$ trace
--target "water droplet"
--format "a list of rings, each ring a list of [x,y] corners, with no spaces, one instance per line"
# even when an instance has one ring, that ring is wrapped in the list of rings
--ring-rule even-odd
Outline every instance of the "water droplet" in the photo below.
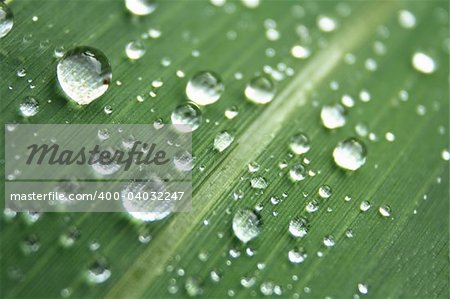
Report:
[[[210,273],[210,277],[213,282],[219,282],[222,277],[222,275],[221,271],[217,270],[212,270]]]
[[[143,41],[133,41],[131,42],[130,42],[126,45],[125,50],[126,54],[129,59],[134,60],[140,59],[144,55],[146,51],[143,43],[141,42]]]
[[[358,283],[358,289],[359,293],[364,295],[367,294],[368,294],[368,285],[364,283]]]
[[[260,167],[260,165],[256,162],[250,162],[248,165],[248,170],[250,173],[254,173],[258,171],[259,171]]]
[[[105,93],[110,85],[112,78],[112,73],[110,65],[105,55],[97,49],[89,47],[77,47],[66,52],[63,58],[58,62],[57,69],[57,75],[59,83],[61,87],[67,96],[82,106],[90,103]]]
[[[303,154],[309,151],[310,149],[310,143],[309,139],[307,135],[303,133],[299,133],[291,137],[289,145],[290,148],[293,153],[299,155]]]
[[[350,138],[343,141],[339,142],[336,146],[333,151],[333,157],[336,164],[340,167],[344,169],[354,171],[358,169],[365,164],[366,160],[367,152],[365,147],[362,142],[355,138]]]
[[[97,258],[89,267],[86,276],[87,281],[90,283],[95,284],[99,284],[104,282],[109,279],[110,275],[111,277],[111,272],[108,264],[104,258]]]
[[[311,52],[308,48],[298,45],[296,45],[291,48],[291,55],[295,58],[304,59],[308,58],[311,54]]]
[[[335,241],[333,236],[331,235],[326,235],[328,236],[324,237],[323,242],[326,247],[333,247],[335,245]]]
[[[391,216],[391,210],[390,206],[386,205],[384,205],[379,207],[379,212],[383,217],[387,217]]]
[[[410,29],[415,27],[416,23],[416,19],[413,13],[407,10],[401,10],[400,12],[399,10],[398,19],[399,23],[403,28]]]
[[[262,294],[266,296],[270,296],[273,295],[275,286],[273,282],[263,282],[260,286],[260,290]]]
[[[386,140],[390,142],[394,142],[395,140],[395,135],[391,132],[387,132],[385,135]]]
[[[27,255],[38,252],[41,246],[41,244],[38,239],[35,235],[29,235],[21,244],[21,248],[24,254]]]
[[[306,177],[306,171],[305,167],[301,164],[296,164],[290,169],[289,173],[290,179],[294,182],[296,182],[304,180]]]
[[[260,233],[261,220],[259,215],[255,214],[252,210],[248,209],[239,209],[235,214],[232,221],[232,228],[235,235],[238,239],[244,243],[246,243],[253,239],[257,237]]]
[[[143,244],[147,244],[151,241],[152,237],[151,235],[147,233],[143,233],[142,235],[141,233],[138,237],[139,242]]]
[[[442,149],[441,155],[442,159],[446,161],[449,161],[450,159],[450,154],[449,150],[445,149],[443,151]]]
[[[353,97],[352,97],[349,95],[343,95],[341,99],[341,103],[345,106],[350,108],[354,106],[355,105],[355,101],[354,101]]]
[[[17,77],[22,78],[26,76],[27,74],[26,69],[22,67],[18,69],[16,73]]]
[[[358,136],[363,137],[367,136],[369,132],[368,126],[363,123],[357,123],[355,127],[355,132],[356,132]]]
[[[231,107],[226,109],[224,114],[227,119],[231,119],[235,118],[238,114],[239,112],[237,106],[233,106]]]
[[[254,277],[242,277],[240,281],[241,285],[245,288],[249,288],[253,286],[255,284],[256,280]]]
[[[39,111],[40,107],[38,102],[32,97],[26,97],[24,101],[20,104],[19,109],[20,114],[25,117],[30,117],[36,115]]]
[[[13,14],[11,10],[7,5],[6,3],[2,2],[0,2],[0,39],[6,36],[11,30],[14,24],[14,19]]]
[[[193,160],[194,160],[191,153],[187,151],[181,151],[174,156],[173,161],[176,168],[180,171],[184,171],[184,172],[192,170],[194,166],[193,164]]]
[[[80,232],[74,227],[72,227],[68,232],[61,235],[59,239],[60,244],[64,247],[66,248],[71,247],[80,236]]]
[[[276,89],[274,84],[271,78],[265,75],[261,75],[251,79],[249,83],[246,86],[245,91],[245,95],[248,100],[254,103],[259,104],[266,104],[272,101],[276,93]]]
[[[150,38],[157,39],[160,37],[161,37],[162,33],[161,30],[160,30],[156,28],[150,28],[148,31],[148,35]]]
[[[332,106],[326,105],[322,107],[320,116],[323,124],[326,128],[331,129],[335,129],[344,126],[346,122],[345,111],[344,107],[339,104],[337,104]]]
[[[117,172],[121,167],[121,165],[115,162],[108,159],[108,161],[99,161],[101,156],[97,155],[95,157],[96,162],[91,165],[92,168],[95,172],[96,173],[101,176],[108,176],[113,174]],[[111,158],[114,154],[114,151],[111,149],[106,151],[111,154]],[[102,163],[105,162],[107,163]]]
[[[260,0],[241,0],[242,4],[247,7],[252,9],[257,8],[260,4]]]
[[[145,199],[142,194],[146,193],[151,194],[151,192],[165,192],[166,188],[163,181],[155,176],[153,176],[142,181],[136,182],[131,182],[125,185],[121,192],[122,205],[131,217],[140,221],[147,222],[159,221],[171,215],[172,207],[169,201],[160,201],[140,200]]]
[[[185,289],[187,293],[190,297],[193,297],[201,295],[203,292],[203,288],[201,283],[199,279],[194,277],[188,277],[186,280],[185,285]]]
[[[217,151],[222,152],[229,147],[234,140],[234,136],[233,136],[229,133],[225,131],[226,132],[222,132],[217,135],[216,136],[214,140],[214,147]]]
[[[290,221],[289,227],[289,231],[291,235],[297,238],[299,237],[302,238],[306,236],[308,232],[308,221],[306,218],[298,217]]]
[[[297,247],[292,249],[288,252],[288,258],[290,262],[296,264],[303,263],[307,257],[307,254],[305,250],[301,247]]]
[[[319,189],[318,193],[321,198],[325,199],[329,198],[332,194],[332,188],[328,185],[322,185]]]
[[[429,56],[428,55],[421,52],[417,52],[413,55],[412,59],[412,63],[414,68],[418,71],[425,74],[429,74],[433,73],[436,69],[436,65],[433,59]]]
[[[309,213],[313,213],[317,211],[319,207],[318,202],[315,200],[311,200],[313,201],[309,202],[305,208],[305,210]]]
[[[173,124],[177,125],[184,125],[176,128],[183,132],[190,132],[196,130],[200,126],[202,119],[201,111],[197,106],[191,103],[187,103],[179,106],[175,108],[171,115],[171,120]]]
[[[267,188],[268,183],[267,182],[263,177],[255,177],[257,178],[252,178],[250,181],[251,187],[255,189],[263,189]]]
[[[360,210],[363,212],[365,212],[369,210],[371,206],[370,202],[366,201],[362,201],[360,205]]]
[[[157,6],[155,0],[125,0],[125,5],[128,10],[133,14],[139,16],[148,15],[154,12]]]
[[[362,102],[369,102],[371,100],[371,96],[369,92],[366,90],[361,90],[359,94],[359,97]]]
[[[320,15],[317,20],[317,24],[320,30],[324,32],[330,32],[334,31],[337,27],[337,22],[333,19],[327,16],[321,15]]]
[[[104,108],[104,110],[105,114],[110,115],[113,111],[113,109],[111,105],[106,105]]]
[[[219,100],[221,96],[224,91],[225,87],[219,75],[213,72],[209,71],[203,71],[195,74],[188,82],[186,86],[186,94],[189,99],[195,103],[199,105],[209,105],[214,103]]]

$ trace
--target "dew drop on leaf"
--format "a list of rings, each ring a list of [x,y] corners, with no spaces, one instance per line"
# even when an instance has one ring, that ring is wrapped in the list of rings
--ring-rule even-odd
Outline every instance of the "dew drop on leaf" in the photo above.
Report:
[[[266,104],[272,101],[275,95],[276,89],[274,84],[271,78],[266,75],[261,75],[255,77],[250,80],[246,86],[245,91],[245,95],[248,100],[254,103],[259,104]]]
[[[178,125],[183,125],[175,127],[180,131],[184,132],[188,132],[195,131],[200,126],[202,119],[202,115],[200,109],[195,105],[191,103],[187,103],[179,106],[175,108],[171,115],[171,120],[173,124]]]
[[[108,60],[102,52],[94,48],[82,46],[74,48],[66,52],[63,58],[58,62],[57,69],[57,75],[58,81],[62,89],[67,96],[79,104],[84,105],[88,104],[100,97],[106,92],[111,83],[112,77],[112,71]]]
[[[0,39],[4,37],[10,32],[13,27],[14,23],[14,19],[13,14],[11,10],[7,4],[3,2],[0,2]]]
[[[132,14],[140,16],[148,15],[152,13],[156,10],[157,5],[155,1],[156,0],[125,0],[125,5],[126,7]]]
[[[350,138],[343,141],[339,142],[336,146],[333,151],[333,157],[336,164],[340,167],[344,169],[354,171],[358,169],[365,164],[366,160],[367,152],[365,147],[362,142],[355,138]]]
[[[186,94],[189,99],[193,102],[199,105],[209,105],[217,102],[220,98],[225,89],[225,87],[219,75],[213,72],[209,71],[201,71],[192,76],[188,82],[186,86]]]
[[[244,243],[246,243],[255,238],[260,234],[260,230],[261,222],[260,216],[256,214],[256,213],[249,209],[239,209],[235,214],[232,221],[232,227],[234,234],[238,239]]]

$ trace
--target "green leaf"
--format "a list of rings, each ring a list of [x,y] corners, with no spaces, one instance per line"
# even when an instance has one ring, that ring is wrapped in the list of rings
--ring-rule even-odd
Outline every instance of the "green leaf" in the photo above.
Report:
[[[2,123],[151,123],[160,119],[168,123],[175,107],[187,101],[184,90],[189,77],[201,70],[212,70],[222,76],[226,91],[217,103],[202,108],[203,122],[193,137],[196,166],[193,173],[193,210],[188,213],[175,213],[163,221],[152,223],[137,223],[120,213],[45,213],[32,225],[22,213],[11,219],[4,214],[1,229],[1,298],[55,298],[69,295],[74,298],[138,298],[185,297],[200,289],[204,298],[259,297],[268,289],[285,297],[350,297],[364,292],[362,285],[368,286],[368,297],[379,298],[391,297],[448,298],[449,166],[443,154],[448,148],[448,53],[448,3],[443,1],[361,1],[339,2],[264,1],[255,9],[246,8],[240,1],[230,1],[223,7],[215,7],[208,1],[158,1],[156,12],[144,17],[131,16],[121,1],[8,1],[15,17],[15,26],[0,43],[0,98]],[[87,106],[79,106],[65,97],[57,83],[55,49],[69,49],[81,45],[93,46],[105,53],[113,69],[113,83],[105,95]],[[355,127],[365,125],[371,134],[359,137],[368,149],[367,162],[356,172],[344,172],[333,162],[332,151],[338,142],[357,135]],[[237,210],[263,205],[261,234],[247,244],[243,244],[232,234],[232,219]],[[243,92],[246,84],[255,74],[276,69],[277,96],[268,105],[256,105],[246,100]],[[343,95],[351,95],[356,105],[347,109],[346,126],[334,130],[324,129],[320,119],[321,106],[339,103]],[[163,34],[157,39],[143,39],[147,54],[137,61],[128,60],[123,49],[128,42],[139,39],[150,28],[159,28]],[[86,282],[86,271],[96,258],[103,258],[111,270],[111,277],[103,283],[91,285]],[[291,155],[289,148],[289,139],[298,132],[305,132],[311,141],[311,150],[302,156]],[[423,74],[413,67],[412,58],[417,51],[429,55],[437,65],[433,74]],[[310,226],[306,237],[296,239],[288,232],[289,222],[296,217],[307,217]],[[34,96],[40,103],[39,114],[26,119],[19,116],[18,107],[27,96]],[[213,150],[214,137],[224,130],[236,136],[231,146],[221,153]],[[311,175],[296,184],[289,179],[289,169],[302,162]],[[288,251],[301,246],[308,255],[303,263],[293,265],[288,258]],[[399,22],[399,13],[402,9],[412,12],[416,21],[414,28],[404,28]],[[337,21],[336,31],[322,32],[316,22],[323,15]],[[61,236],[75,228],[81,235],[68,249],[60,245]],[[289,53],[294,45],[301,45],[311,50],[311,57],[299,60]],[[267,40],[265,30],[271,19],[275,22],[281,38],[274,41]],[[21,248],[32,235],[41,245],[36,253],[25,254]],[[260,192],[250,187],[250,179],[263,176],[269,186]],[[318,189],[325,184],[333,189],[329,199],[318,197]],[[164,82],[154,98],[150,96],[151,82],[158,79]],[[225,109],[237,106],[240,112],[232,121],[224,116]],[[312,201],[318,201],[318,211],[309,214],[304,208]],[[386,204],[391,208],[391,216],[383,217],[378,209]],[[261,167],[255,174],[248,171],[247,165],[256,161]],[[335,246],[326,247],[322,240],[329,235],[334,237]],[[370,202],[371,208],[363,213],[359,206],[364,201]],[[256,282],[246,289],[241,282],[244,277]],[[362,91],[370,94],[370,102],[359,100]],[[150,243],[141,243],[138,236],[151,235]],[[21,79],[15,72],[24,67],[27,75]],[[210,278],[212,270],[222,278],[217,282]],[[96,251],[88,249],[93,241],[101,245]],[[387,141],[386,133],[392,133],[396,140]],[[103,113],[108,104],[113,110],[112,114]],[[160,64],[164,58],[170,59],[170,66]],[[233,193],[243,194],[242,199],[234,200]],[[179,78],[176,71],[183,71],[187,76]],[[242,73],[242,81],[235,78],[236,72]],[[278,205],[271,202],[272,196],[279,199]],[[377,70],[370,70],[373,60]]]

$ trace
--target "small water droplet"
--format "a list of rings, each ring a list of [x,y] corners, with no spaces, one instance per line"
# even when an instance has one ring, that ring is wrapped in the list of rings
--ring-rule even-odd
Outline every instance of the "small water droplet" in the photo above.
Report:
[[[200,109],[195,105],[191,103],[187,103],[179,106],[175,108],[171,115],[171,120],[173,124],[177,125],[184,125],[176,129],[186,132],[190,132],[196,130],[200,126],[202,119],[202,115]]]
[[[250,181],[251,187],[255,189],[263,189],[267,188],[268,183],[267,182],[265,178],[261,177],[255,177],[257,178],[252,178]]]
[[[359,293],[364,295],[368,294],[368,285],[364,283],[358,283],[358,287],[357,285]]]
[[[217,135],[216,136],[214,140],[214,147],[217,151],[222,152],[229,147],[234,140],[234,136],[233,136],[229,133],[225,131],[223,132],[222,132]]]
[[[300,45],[296,45],[291,48],[291,55],[295,58],[304,59],[308,58],[311,54],[311,51],[307,48]]]
[[[248,8],[249,8],[253,9],[258,7],[260,4],[260,0],[241,0],[242,4]]]
[[[250,162],[248,165],[248,170],[250,173],[254,173],[258,171],[259,171],[260,167],[260,165],[256,162]]]
[[[345,111],[344,107],[339,104],[337,104],[332,106],[326,105],[322,107],[320,116],[321,116],[322,123],[326,128],[331,129],[335,129],[344,126],[346,122]]]
[[[291,235],[297,238],[302,238],[306,236],[308,232],[308,221],[306,218],[298,217],[291,220],[289,226],[289,231]]]
[[[254,103],[259,104],[266,104],[272,101],[276,93],[276,89],[274,84],[271,78],[265,75],[257,76],[250,80],[245,89],[245,95],[248,100]]]
[[[32,97],[26,97],[24,101],[20,104],[19,109],[20,114],[25,117],[30,117],[36,115],[39,111],[40,107],[38,102]]]
[[[336,20],[335,20],[330,17],[324,15],[320,15],[317,19],[317,25],[321,31],[326,32],[331,32],[337,29],[337,24]]]
[[[231,119],[235,118],[238,114],[239,112],[237,106],[231,106],[231,107],[226,109],[224,114],[227,119]]]
[[[332,188],[328,185],[322,185],[319,189],[318,193],[321,198],[325,199],[329,198],[332,194]]]
[[[110,85],[112,78],[112,71],[108,60],[104,54],[95,48],[87,47],[76,47],[66,52],[63,58],[58,62],[57,69],[57,75],[59,84],[67,96],[82,106],[90,103],[105,93]]]
[[[26,76],[27,74],[26,69],[22,67],[18,69],[16,73],[17,77],[22,78]]]
[[[201,282],[198,278],[194,277],[188,277],[186,280],[185,285],[185,289],[187,293],[190,297],[193,297],[201,295],[203,292],[203,287]]]
[[[413,56],[412,59],[412,63],[414,68],[418,71],[425,74],[432,74],[436,69],[436,65],[434,61],[431,57],[424,53],[420,52],[416,52]]]
[[[140,16],[148,15],[154,12],[157,6],[157,5],[155,0],[125,0],[125,5],[126,7],[132,14]]]
[[[400,10],[398,14],[398,19],[399,23],[403,28],[410,29],[415,27],[416,23],[416,18],[413,13],[407,10]]]
[[[291,263],[296,264],[303,263],[307,257],[307,254],[305,250],[301,247],[297,247],[292,249],[288,252],[288,258]]]
[[[95,284],[99,284],[104,282],[109,279],[110,275],[111,277],[111,272],[108,264],[104,258],[97,258],[89,267],[86,274],[86,278],[89,283]]]
[[[11,10],[7,4],[3,2],[0,2],[0,39],[4,37],[10,32],[13,27],[14,23],[14,18],[13,14]]]
[[[371,206],[370,202],[366,201],[362,201],[360,204],[360,210],[363,212],[365,212],[369,210]]]
[[[244,243],[246,243],[255,238],[260,234],[261,227],[261,220],[259,215],[255,214],[252,210],[248,209],[239,209],[235,214],[232,221],[232,227],[234,234],[238,239]]]
[[[289,146],[291,150],[294,154],[300,155],[305,153],[309,151],[311,146],[310,143],[309,139],[307,135],[303,133],[298,133],[290,138],[290,141]]]
[[[384,205],[379,207],[379,211],[380,215],[382,215],[384,217],[390,217],[391,215],[391,210],[390,206],[386,205]]]
[[[214,103],[218,101],[224,91],[225,87],[219,75],[213,72],[209,71],[202,71],[195,74],[188,82],[186,86],[186,94],[189,99],[195,103],[199,105],[209,105]]]
[[[301,164],[296,164],[290,169],[289,174],[290,179],[294,182],[296,182],[304,180],[306,177],[306,171],[305,167]]]
[[[331,235],[327,235],[323,240],[323,244],[327,247],[333,247],[335,245],[335,241],[333,236]]]
[[[127,57],[132,60],[136,60],[140,59],[144,55],[146,51],[143,43],[141,42],[143,41],[133,41],[131,42],[130,42],[126,45],[125,50]]]
[[[354,171],[358,169],[365,164],[366,160],[367,152],[365,147],[362,142],[355,138],[350,138],[343,141],[339,142],[336,146],[333,151],[333,157],[336,164],[340,167],[344,169]]]
[[[174,156],[173,161],[176,168],[180,171],[190,171],[192,170],[194,166],[193,162],[194,160],[192,154],[188,151],[181,151]]]
[[[446,161],[449,161],[450,159],[450,154],[449,150],[445,149],[443,151],[442,149],[441,155],[442,159]]]

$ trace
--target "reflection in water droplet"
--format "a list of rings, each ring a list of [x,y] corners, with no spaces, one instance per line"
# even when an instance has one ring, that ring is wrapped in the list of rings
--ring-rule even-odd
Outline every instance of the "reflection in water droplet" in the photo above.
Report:
[[[333,151],[333,157],[336,164],[340,167],[344,169],[354,171],[358,169],[365,164],[366,160],[367,152],[365,147],[362,142],[355,138],[350,138],[343,141],[339,142],[336,146]]]
[[[191,103],[187,103],[179,106],[175,108],[171,115],[171,120],[173,124],[177,125],[184,125],[182,126],[177,126],[176,129],[183,132],[190,132],[196,130],[200,126],[202,119],[202,115],[200,109],[195,105]]]
[[[245,95],[248,100],[254,103],[259,104],[266,104],[272,101],[275,95],[276,89],[274,84],[271,78],[265,75],[260,75],[250,80],[245,89]]]
[[[57,69],[57,75],[60,86],[67,96],[82,106],[90,103],[105,93],[110,85],[112,78],[112,71],[108,60],[102,52],[94,48],[88,47],[77,47],[66,52],[63,58],[58,62]]]
[[[218,101],[224,91],[225,87],[219,75],[213,72],[209,71],[202,71],[194,75],[188,82],[186,88],[186,94],[189,99],[193,102],[199,105],[209,105],[214,103]]]
[[[232,228],[235,235],[238,239],[244,243],[246,243],[255,238],[259,235],[260,231],[261,221],[260,217],[251,210],[249,209],[241,209],[236,212],[233,218],[232,223]]]

